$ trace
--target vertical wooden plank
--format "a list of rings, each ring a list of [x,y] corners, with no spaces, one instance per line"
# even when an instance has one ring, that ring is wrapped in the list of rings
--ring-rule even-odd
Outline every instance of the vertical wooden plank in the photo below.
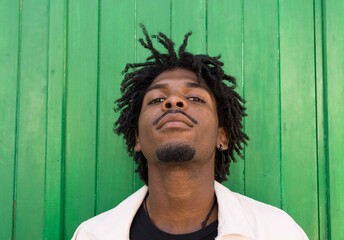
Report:
[[[146,25],[147,30],[150,35],[155,34],[162,32],[168,36],[170,32],[170,8],[171,4],[170,0],[153,0],[149,1],[141,0],[136,0],[136,11],[137,16],[136,23],[136,29],[138,38],[136,40],[136,62],[145,62],[147,57],[151,55],[151,54],[148,50],[143,48],[137,40],[143,36],[142,30],[139,26],[140,22]],[[134,174],[134,191],[143,185],[143,183],[139,178],[138,174]],[[165,51],[163,47],[153,39],[155,46],[159,50]],[[134,165],[135,169],[138,166]]]
[[[49,10],[50,14],[49,19],[49,37],[48,62],[47,107],[47,129],[46,152],[45,177],[44,219],[44,239],[62,239],[63,203],[63,198],[62,185],[64,156],[62,156],[63,129],[62,128],[63,124],[62,120],[65,113],[63,111],[64,98],[65,58],[66,4],[65,1],[50,1]]]
[[[15,239],[43,239],[44,182],[44,172],[46,129],[46,91],[48,32],[48,20],[49,14],[47,1],[41,0],[35,1],[29,0],[23,2],[22,31],[20,82],[19,117],[18,123],[17,164],[18,162],[17,177],[16,212],[16,218]]]
[[[229,74],[236,78],[238,86],[237,90],[241,96],[243,96],[242,61],[242,1],[238,0],[233,1],[222,0],[218,1],[208,1],[208,13],[207,17],[208,21],[208,49],[209,55],[213,56],[222,55],[221,59],[224,63],[224,70]],[[230,167],[230,175],[227,182],[223,183],[232,190],[240,193],[244,193],[244,161],[238,157],[238,163],[232,163]]]
[[[168,36],[170,35],[171,5],[171,0],[154,0],[148,1],[140,0],[136,0],[137,15],[136,24],[137,35],[137,39],[144,37],[141,29],[138,24],[143,23],[146,27],[149,34],[152,35],[158,34],[158,32],[162,32]],[[136,56],[137,62],[145,62],[147,57],[151,55],[150,51],[142,47],[140,43],[136,41],[137,48],[136,49]],[[160,51],[165,51],[164,47],[159,44],[154,38],[153,43],[156,48]]]
[[[314,49],[314,11],[313,0],[306,1],[280,1],[280,63],[281,94],[282,154],[282,206],[303,228],[310,239],[318,239],[318,204],[317,179],[316,116],[315,64]],[[299,173],[302,168],[302,174]]]
[[[18,67],[18,55],[19,27],[20,1],[7,0],[2,2],[0,10],[0,27],[1,31],[0,38],[0,102],[0,111],[1,115],[0,120],[0,190],[0,214],[1,218],[0,231],[0,239],[12,239],[13,217],[13,208],[14,204],[13,200],[14,180],[15,156],[15,143],[16,121],[16,106]]]
[[[172,20],[171,27],[172,37],[175,42],[178,43],[177,46],[181,44],[183,40],[184,36],[187,32],[192,31],[193,33],[189,40],[187,51],[194,53],[204,53],[207,51],[206,34],[206,27],[207,29],[206,20],[206,0],[190,0],[186,1],[182,0],[172,0]]]
[[[344,109],[342,105],[344,101],[344,55],[344,34],[343,30],[344,18],[343,14],[344,8],[344,1],[339,1],[329,0],[324,2],[325,24],[325,32],[326,36],[325,49],[326,59],[325,72],[327,92],[327,103],[325,107],[327,107],[327,120],[328,144],[327,155],[328,159],[329,199],[329,235],[329,239],[344,239],[344,233],[343,229],[344,221],[344,189],[343,185],[344,179],[344,166],[343,162],[344,150],[344,127],[343,123],[344,115]]]
[[[324,75],[323,66],[324,62],[323,53],[323,17],[322,10],[323,12],[322,4],[322,0],[314,0],[314,14],[315,36],[315,63],[316,69],[316,94],[317,116],[317,141],[318,175],[318,219],[319,225],[318,229],[319,233],[319,239],[328,239],[328,233],[327,220],[328,216],[327,209],[327,192],[326,169],[326,154],[325,127],[324,104]]]
[[[135,30],[135,17],[134,0],[126,1],[121,1],[105,0],[100,2],[101,13],[100,14],[100,44],[99,67],[99,88],[98,133],[98,153],[97,157],[98,161],[97,184],[97,214],[115,206],[126,197],[132,193],[132,185],[134,172],[133,167],[134,163],[133,159],[129,157],[122,136],[115,135],[112,129],[115,121],[117,120],[119,113],[113,113],[114,101],[120,97],[120,86],[123,76],[121,73],[126,63],[134,62],[135,52],[135,40],[134,36]]]
[[[64,239],[70,239],[77,226],[83,221],[93,216],[95,211],[95,183],[96,163],[97,107],[97,96],[98,34],[98,2],[96,1],[86,3],[83,1],[78,0],[74,1],[68,1],[68,20],[67,43],[67,63],[66,128],[65,185],[65,227]]]
[[[247,110],[248,116],[245,123],[246,132],[251,139],[245,153],[245,182],[246,194],[256,199],[276,206],[280,206],[280,129],[279,116],[280,112],[279,87],[278,36],[278,8],[276,0],[268,0],[256,1],[248,0],[244,2],[244,65],[245,93]]]

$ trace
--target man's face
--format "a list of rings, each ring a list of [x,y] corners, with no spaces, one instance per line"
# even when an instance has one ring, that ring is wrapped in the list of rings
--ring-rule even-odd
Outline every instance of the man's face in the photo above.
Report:
[[[143,100],[139,120],[135,151],[142,151],[148,162],[159,161],[160,156],[159,151],[169,148],[171,153],[177,152],[172,149],[183,146],[182,147],[194,150],[194,155],[182,152],[181,155],[190,155],[190,159],[181,160],[184,161],[194,160],[203,161],[214,160],[216,147],[222,145],[222,149],[227,149],[227,138],[224,129],[218,127],[218,119],[216,106],[216,102],[207,85],[202,79],[199,83],[195,74],[188,70],[178,68],[166,71],[157,76],[147,90]]]

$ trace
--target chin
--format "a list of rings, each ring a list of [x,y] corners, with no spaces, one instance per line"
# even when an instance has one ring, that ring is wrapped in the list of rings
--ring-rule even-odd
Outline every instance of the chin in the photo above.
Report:
[[[170,143],[159,146],[156,150],[156,157],[162,162],[171,163],[175,163],[186,162],[191,161],[194,157],[196,153],[196,151],[194,147],[187,143],[183,143],[180,142],[176,143]]]

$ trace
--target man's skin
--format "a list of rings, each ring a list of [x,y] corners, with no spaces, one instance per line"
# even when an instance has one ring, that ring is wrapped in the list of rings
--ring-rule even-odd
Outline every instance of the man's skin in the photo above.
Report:
[[[180,234],[193,232],[201,229],[201,224],[205,219],[214,202],[214,165],[216,149],[226,150],[228,146],[228,139],[225,129],[219,126],[215,100],[204,80],[199,86],[195,73],[184,69],[178,68],[163,72],[154,80],[148,89],[143,101],[139,119],[135,150],[137,152],[142,151],[147,160],[149,194],[146,200],[146,204],[149,215],[154,224],[161,230],[173,234]],[[186,144],[196,149],[194,157],[188,161],[178,162],[178,160],[166,163],[159,160],[156,154],[157,148],[168,145],[173,146],[185,145]],[[170,113],[160,118],[168,110],[181,110],[191,117],[194,121],[180,113]],[[216,220],[218,210],[216,206],[207,223],[209,224]]]

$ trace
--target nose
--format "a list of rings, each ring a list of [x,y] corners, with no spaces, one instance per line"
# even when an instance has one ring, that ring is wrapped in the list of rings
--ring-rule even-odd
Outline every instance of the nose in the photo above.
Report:
[[[184,110],[187,106],[187,105],[186,101],[182,98],[178,96],[170,96],[163,102],[162,107],[164,111],[173,109],[177,109]]]

